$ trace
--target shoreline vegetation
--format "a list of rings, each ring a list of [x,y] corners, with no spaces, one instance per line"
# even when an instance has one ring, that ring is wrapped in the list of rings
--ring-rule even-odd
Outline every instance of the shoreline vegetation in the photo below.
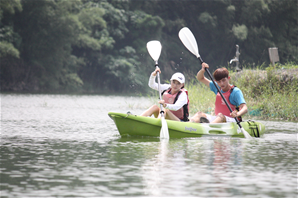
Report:
[[[236,73],[232,68],[228,68],[231,78],[230,83],[240,88],[242,91],[248,106],[248,113],[243,116],[244,120],[254,119],[265,120],[274,120],[298,122],[298,107],[297,103],[298,93],[298,65],[292,63],[288,63],[283,65],[277,64],[274,66],[265,67],[263,65],[254,69],[242,68],[244,69]],[[197,111],[200,111],[211,114],[214,112],[215,95],[208,87],[199,82],[196,78],[196,72],[191,74],[185,74],[189,77],[185,87],[188,90],[190,103],[190,116],[194,115]],[[119,93],[114,93],[80,92],[43,92],[13,91],[1,91],[1,93],[13,93],[20,94],[24,93],[37,94],[65,94],[82,95],[86,94],[91,95],[103,94],[114,95],[119,95]],[[158,92],[152,91],[144,97],[149,97],[152,102],[157,102]],[[132,92],[129,96],[145,96],[141,93],[137,94]],[[127,96],[127,94],[121,94]]]
[[[242,91],[248,107],[248,113],[243,116],[244,120],[252,119],[271,120],[293,121],[298,122],[298,107],[297,103],[298,93],[298,65],[287,63],[289,64],[282,65],[276,64],[274,67],[272,66],[262,69],[262,67],[255,69],[244,69],[239,72],[235,72],[230,69],[229,70],[231,78],[230,83],[240,88]],[[215,97],[208,87],[204,85],[194,78],[194,79],[186,83],[186,88],[189,92],[190,108],[190,115],[192,115],[198,111],[200,111],[213,114],[214,109]]]

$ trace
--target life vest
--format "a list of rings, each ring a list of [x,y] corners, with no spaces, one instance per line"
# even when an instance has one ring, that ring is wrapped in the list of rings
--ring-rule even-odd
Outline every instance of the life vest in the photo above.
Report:
[[[221,96],[219,92],[218,92],[216,96],[215,107],[215,115],[218,115],[218,113],[221,113],[226,116],[231,117],[230,114],[231,113],[229,109],[224,101]],[[235,107],[237,106],[231,104],[229,98],[233,90],[236,86],[232,85],[230,89],[227,92],[223,93],[222,94],[233,111],[235,110],[239,111],[239,107]],[[241,117],[237,117],[238,120],[241,121],[242,121],[242,119]]]
[[[186,104],[181,108],[176,111],[169,110],[173,113],[173,114],[181,120],[184,121],[189,121],[188,116],[189,118],[189,104],[188,91],[185,89],[181,89],[180,91],[173,95],[171,93],[171,88],[169,88],[169,89],[162,92],[162,96],[164,101],[165,99],[165,103],[171,104],[175,104],[175,103],[178,99],[179,95],[183,92],[182,91],[186,92],[187,98],[187,104]]]

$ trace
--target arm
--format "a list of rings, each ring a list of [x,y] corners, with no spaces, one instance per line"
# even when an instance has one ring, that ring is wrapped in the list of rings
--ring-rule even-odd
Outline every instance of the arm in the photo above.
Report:
[[[239,106],[239,112],[235,111],[234,111],[230,114],[232,118],[237,117],[238,117],[243,115],[247,113],[248,111],[248,109],[242,92],[239,88],[235,87],[232,93],[231,93],[230,100],[231,104],[236,105],[234,106]],[[233,97],[231,97],[232,96],[233,94]]]
[[[209,65],[205,63],[202,63],[202,68],[197,74],[197,79],[201,82],[205,84],[205,85],[209,87],[210,81],[211,80],[209,80],[204,76],[205,70],[205,68],[209,68]]]
[[[153,75],[153,72],[150,76],[148,84],[149,87],[155,90],[158,90],[158,83],[155,82],[156,76]]]
[[[159,68],[155,68],[157,69],[153,72],[151,74],[149,78],[148,86],[153,89],[158,91],[158,83],[155,82],[156,77],[157,73],[157,70],[160,74],[161,72]],[[168,84],[161,84],[160,87],[162,91],[167,89],[171,86]]]
[[[161,100],[158,102],[164,106],[164,108],[174,111],[176,111],[180,109],[186,104],[187,104],[188,100],[187,102],[187,94],[184,92],[182,92],[179,96],[177,100],[174,104],[169,104],[164,102],[166,101],[163,100]]]
[[[248,112],[248,109],[246,103],[242,103],[242,105],[241,103],[239,107],[240,111],[238,112],[237,110],[233,111],[230,115],[232,116],[230,117],[234,117],[233,118],[242,116]]]

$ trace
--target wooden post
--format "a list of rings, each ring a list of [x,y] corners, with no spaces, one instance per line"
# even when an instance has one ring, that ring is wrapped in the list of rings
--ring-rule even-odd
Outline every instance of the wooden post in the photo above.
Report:
[[[271,62],[273,66],[275,66],[275,62],[279,62],[278,48],[274,47],[272,48],[268,48],[270,61]]]

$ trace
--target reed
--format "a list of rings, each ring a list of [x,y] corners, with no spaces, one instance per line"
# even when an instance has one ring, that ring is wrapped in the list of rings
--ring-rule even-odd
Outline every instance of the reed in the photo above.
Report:
[[[190,115],[192,115],[199,111],[205,112],[206,113],[211,114],[214,112],[215,96],[213,92],[211,92],[209,88],[195,79],[193,79],[188,82],[187,83],[185,87],[188,91],[189,98],[190,102]]]

